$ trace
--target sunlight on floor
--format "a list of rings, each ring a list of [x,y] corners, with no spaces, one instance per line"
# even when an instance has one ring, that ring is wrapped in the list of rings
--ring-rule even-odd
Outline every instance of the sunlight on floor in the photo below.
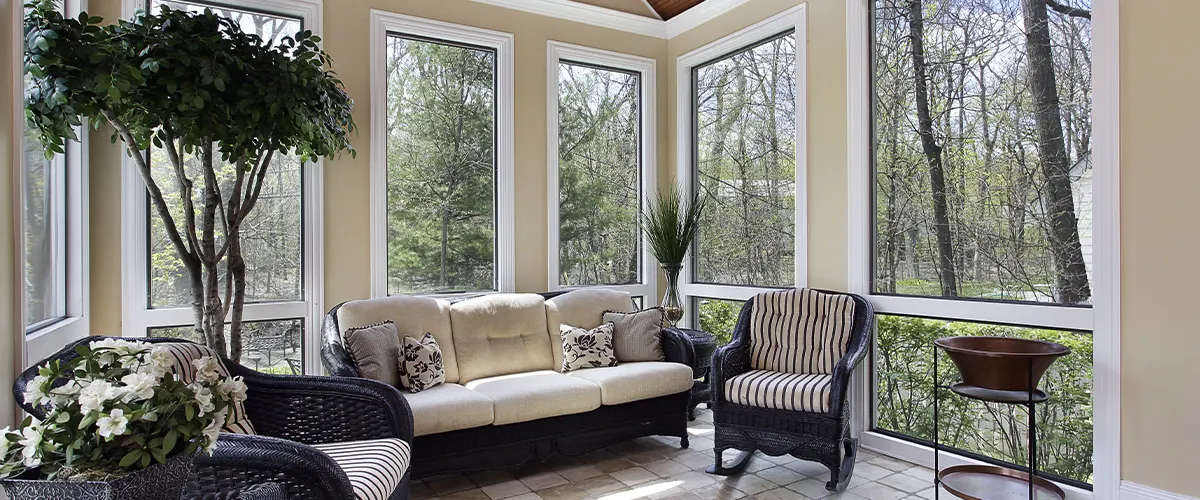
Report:
[[[631,500],[662,492],[683,484],[683,481],[665,481],[667,482],[656,483],[637,487],[631,490],[616,493],[600,497],[598,500]]]
[[[710,428],[688,427],[688,434],[695,436],[699,436],[711,434],[714,432],[714,429]]]

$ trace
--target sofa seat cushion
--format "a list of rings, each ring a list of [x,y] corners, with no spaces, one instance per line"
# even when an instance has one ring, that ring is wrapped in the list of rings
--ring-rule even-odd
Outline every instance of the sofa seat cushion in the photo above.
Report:
[[[587,412],[601,407],[601,388],[596,383],[547,370],[476,379],[467,383],[466,387],[490,398],[493,403],[495,416],[493,425],[501,425],[552,417]]]
[[[555,369],[553,352],[561,351],[561,343],[551,344],[551,337],[547,331],[544,299],[536,294],[499,293],[464,300],[451,305],[450,310],[454,347],[458,357],[459,383],[465,383],[476,379],[503,375]]]
[[[724,389],[726,399],[735,404],[762,408],[824,413],[829,411],[832,376],[821,374],[797,374],[759,370],[752,370],[726,381]]]
[[[492,400],[486,396],[457,384],[445,383],[416,393],[402,392],[409,405],[413,416],[414,435],[419,436],[489,425],[493,423],[494,416]]]
[[[632,363],[621,363],[616,366],[590,369],[570,372],[568,376],[592,382],[600,386],[602,405],[616,405],[689,391],[693,386],[692,370],[688,365],[670,362],[636,362]]]
[[[399,485],[408,469],[411,457],[409,443],[395,438],[323,444],[312,446],[327,454],[343,471],[351,483],[357,500],[387,500]]]

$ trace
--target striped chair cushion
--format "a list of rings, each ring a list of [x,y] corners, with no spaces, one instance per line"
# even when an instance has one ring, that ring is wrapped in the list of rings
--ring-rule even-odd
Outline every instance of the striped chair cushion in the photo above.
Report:
[[[809,289],[793,289],[760,293],[754,297],[750,329],[751,369],[801,374],[832,374],[834,366],[846,353],[853,325],[855,304],[851,295],[829,294]]]
[[[401,439],[389,438],[383,439],[313,445],[313,447],[329,455],[346,474],[353,488],[357,500],[387,500],[394,492],[408,469],[410,458],[409,444]]]
[[[762,408],[827,413],[830,405],[830,389],[832,376],[823,374],[794,374],[761,370],[753,370],[727,380],[724,389],[727,400],[735,404]]]
[[[220,360],[219,355],[212,349],[206,346],[190,343],[177,342],[157,344],[167,348],[174,359],[172,371],[183,383],[190,383],[195,381],[196,370],[190,361],[207,356],[212,356]],[[255,434],[255,430],[248,416],[243,402],[235,402],[230,409],[225,426],[222,430],[226,432],[245,434]],[[219,371],[222,376],[228,377],[229,373],[221,360]]]

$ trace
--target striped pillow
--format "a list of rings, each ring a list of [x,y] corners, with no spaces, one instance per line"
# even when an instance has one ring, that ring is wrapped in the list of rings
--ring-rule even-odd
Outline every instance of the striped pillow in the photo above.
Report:
[[[751,365],[753,369],[802,374],[832,374],[834,366],[845,355],[852,332],[855,304],[851,295],[829,294],[809,289],[793,289],[760,293],[754,297],[750,329]]]
[[[220,362],[218,372],[223,377],[230,377],[229,371],[224,367],[224,360],[220,358],[216,352],[209,347],[197,344],[172,342],[156,344],[166,348],[173,358],[173,364],[171,372],[176,375],[181,382],[190,383],[196,381],[196,369],[190,361],[207,356],[216,357]],[[247,415],[243,401],[234,401],[230,407],[226,423],[222,431],[241,434],[256,434],[253,426]]]

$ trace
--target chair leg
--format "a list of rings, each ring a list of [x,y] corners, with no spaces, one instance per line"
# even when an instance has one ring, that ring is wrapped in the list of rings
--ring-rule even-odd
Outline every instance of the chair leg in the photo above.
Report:
[[[831,479],[826,485],[827,491],[840,492],[844,492],[852,477],[857,455],[858,440],[847,438],[842,441],[844,448],[844,455],[839,467],[830,467],[831,475]]]
[[[746,469],[753,454],[753,450],[748,451],[734,450],[739,452],[734,460],[729,466],[725,466],[722,459],[723,449],[714,448],[715,458],[714,465],[707,468],[706,472],[710,474],[725,476],[737,475],[742,473]]]

